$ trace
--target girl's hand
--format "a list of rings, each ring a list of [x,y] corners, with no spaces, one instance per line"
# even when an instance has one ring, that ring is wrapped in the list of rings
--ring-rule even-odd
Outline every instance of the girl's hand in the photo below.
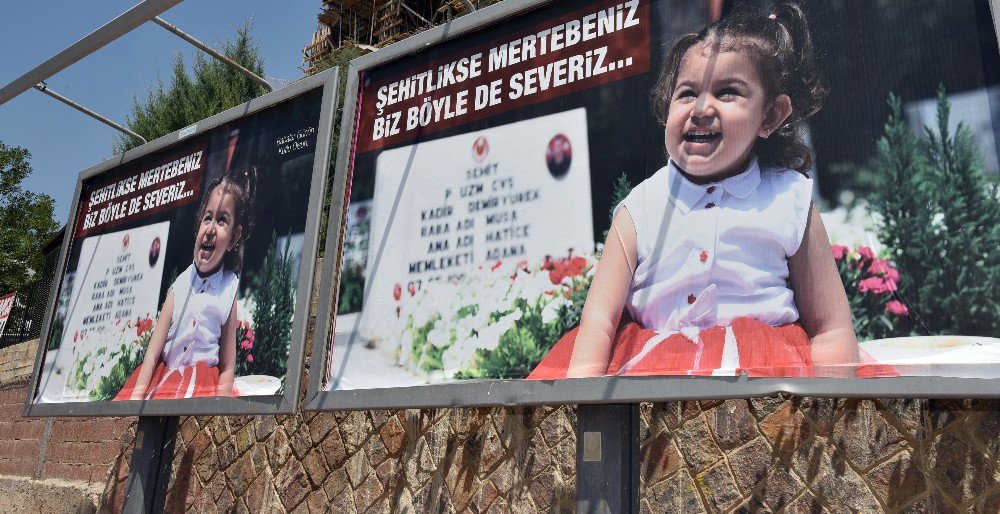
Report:
[[[604,249],[588,294],[582,314],[580,327],[574,346],[566,377],[592,377],[606,374],[611,347],[631,284],[637,260],[636,233],[633,221],[627,209],[623,208],[617,214],[612,223]]]
[[[150,338],[135,386],[129,400],[144,400],[154,371],[161,358],[170,324],[174,303],[173,289],[169,289]]]
[[[794,293],[795,302],[800,314],[800,321],[810,338],[813,364],[817,376],[847,378],[856,376],[859,353],[848,301],[840,276],[833,259],[829,238],[817,209],[813,206],[810,211],[803,240],[797,252],[788,259],[790,285]]]

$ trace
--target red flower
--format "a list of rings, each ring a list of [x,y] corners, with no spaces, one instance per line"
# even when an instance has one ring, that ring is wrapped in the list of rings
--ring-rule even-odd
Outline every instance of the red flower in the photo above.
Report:
[[[136,331],[138,337],[142,337],[145,333],[151,330],[153,326],[153,321],[150,317],[146,319],[137,322]]]
[[[246,361],[249,363],[253,363],[254,360],[252,354],[248,354],[246,358]]]
[[[394,287],[393,290],[393,295],[395,300],[398,301],[401,299],[402,292],[402,288],[400,284],[397,283]]]
[[[874,253],[871,248],[866,246],[862,246],[857,249],[858,254],[864,259],[870,260],[874,259]]]
[[[907,306],[901,302],[896,300],[892,300],[886,304],[886,312],[892,314],[899,316],[907,316],[909,313]]]
[[[889,265],[888,261],[876,258],[874,258],[869,268],[869,271],[872,275],[885,277],[885,278],[894,282],[898,281],[900,277],[898,270]]]
[[[408,286],[408,290],[411,297],[416,295],[417,290],[416,285],[412,283],[411,282]]]
[[[502,264],[502,260],[497,260],[491,267],[491,271],[494,271],[501,267]]]
[[[849,248],[847,246],[837,245],[832,245],[831,247],[833,256],[835,261],[839,261],[843,259],[847,256],[849,252]]]
[[[861,280],[858,284],[860,292],[871,292],[875,294],[882,294],[888,292],[894,291],[897,289],[895,281],[890,279],[876,276]]]

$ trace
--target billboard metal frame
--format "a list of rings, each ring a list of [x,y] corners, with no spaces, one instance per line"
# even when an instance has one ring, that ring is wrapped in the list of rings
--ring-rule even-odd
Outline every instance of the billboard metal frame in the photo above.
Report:
[[[310,307],[312,301],[317,251],[320,238],[320,225],[330,163],[330,146],[338,97],[339,69],[335,68],[300,80],[272,93],[264,95],[200,121],[194,125],[171,133],[85,170],[78,177],[67,226],[76,227],[82,184],[85,180],[156,151],[165,149],[179,141],[202,134],[221,125],[249,116],[313,90],[323,89],[319,119],[303,250],[303,257],[296,292],[296,310],[293,323],[284,392],[280,395],[266,396],[189,398],[185,399],[142,401],[71,402],[43,404],[33,403],[38,391],[41,371],[46,345],[42,343],[49,336],[57,298],[67,263],[73,231],[66,230],[58,263],[58,280],[53,281],[32,377],[30,392],[24,411],[26,417],[49,416],[147,416],[257,414],[286,414],[294,412],[298,404]]]
[[[637,377],[601,377],[554,380],[472,380],[410,387],[332,391],[324,390],[336,309],[341,260],[340,249],[349,183],[348,171],[352,171],[354,134],[358,114],[359,74],[367,70],[404,57],[547,4],[550,0],[506,0],[351,61],[347,70],[347,84],[330,209],[330,227],[327,232],[323,272],[305,409],[311,411],[493,406],[625,403],[698,399],[728,399],[773,396],[779,394],[820,397],[981,398],[1000,398],[1000,379],[978,379],[939,377],[910,377],[863,379],[711,377],[665,376]],[[1000,0],[990,0],[995,30],[1000,34]]]

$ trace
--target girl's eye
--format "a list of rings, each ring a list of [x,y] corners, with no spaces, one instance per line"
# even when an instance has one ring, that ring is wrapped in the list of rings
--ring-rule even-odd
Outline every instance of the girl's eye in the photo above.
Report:
[[[693,90],[687,89],[678,91],[675,95],[675,101],[682,101],[690,99],[693,99],[697,97]]]
[[[733,99],[739,96],[739,92],[734,88],[723,88],[719,93],[718,97],[722,99]]]

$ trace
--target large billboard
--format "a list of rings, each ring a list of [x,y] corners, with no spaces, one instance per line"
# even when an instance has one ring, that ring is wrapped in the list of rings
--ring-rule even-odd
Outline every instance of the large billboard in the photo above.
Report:
[[[29,415],[72,415],[268,413],[293,411],[296,400],[319,229],[319,213],[325,188],[337,76],[333,71],[303,80],[164,137],[82,173],[68,225],[59,273],[41,341],[34,389],[26,410]]]
[[[351,63],[331,217],[340,212],[339,230],[328,233],[327,254],[341,253],[340,262],[327,262],[319,314],[333,318],[317,324],[310,409],[619,401],[750,396],[780,392],[831,395],[997,396],[1000,389],[1000,214],[996,160],[1000,130],[1000,55],[989,3],[983,0],[955,5],[913,0],[895,6],[660,0],[504,2]]]

